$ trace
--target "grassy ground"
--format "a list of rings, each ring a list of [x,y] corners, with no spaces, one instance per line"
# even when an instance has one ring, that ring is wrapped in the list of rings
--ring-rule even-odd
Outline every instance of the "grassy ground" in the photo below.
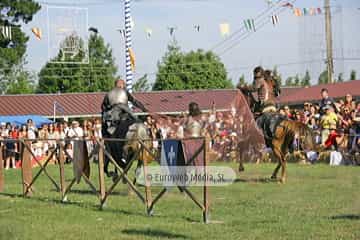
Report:
[[[330,167],[326,165],[317,165],[309,166],[288,164],[288,182],[284,185],[265,180],[275,167],[274,163],[261,165],[246,165],[246,172],[239,175],[238,181],[227,187],[211,187],[211,219],[215,222],[207,225],[201,222],[201,211],[186,197],[174,189],[163,198],[155,208],[155,215],[147,218],[143,204],[134,196],[127,196],[127,186],[120,184],[116,190],[116,194],[110,197],[106,208],[102,211],[98,210],[98,200],[84,184],[76,185],[69,195],[69,203],[64,204],[59,201],[60,195],[44,175],[36,183],[34,196],[28,199],[21,198],[20,170],[6,170],[6,189],[0,196],[0,239],[119,239],[313,239],[360,239],[360,167]],[[54,177],[58,177],[58,169],[54,166],[50,166],[49,171]],[[67,165],[67,179],[70,179],[72,169]],[[200,189],[196,188],[195,193],[200,197]]]

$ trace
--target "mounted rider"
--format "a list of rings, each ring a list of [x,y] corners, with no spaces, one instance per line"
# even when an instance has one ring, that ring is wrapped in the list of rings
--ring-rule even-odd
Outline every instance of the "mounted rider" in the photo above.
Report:
[[[279,126],[280,122],[284,120],[283,115],[277,114],[276,103],[276,97],[280,95],[280,87],[277,80],[270,70],[264,70],[260,65],[253,70],[254,75],[254,79],[253,84],[250,88],[250,91],[257,93],[258,100],[255,104],[254,110],[254,114],[256,119],[257,124],[263,131],[264,136],[265,140],[267,146],[271,146],[271,141],[275,133],[277,126]]]
[[[140,109],[145,112],[147,111],[143,104],[137,100],[126,90],[125,85],[125,81],[121,79],[115,80],[115,86],[112,90],[108,92],[104,98],[101,108],[102,112],[102,136],[105,138],[115,138],[124,139],[129,128],[134,123],[138,122],[138,118],[132,112],[127,103],[130,102],[136,107]],[[107,141],[105,144],[107,149],[112,153],[113,157],[118,164],[122,167],[126,166],[126,161],[124,160],[123,151],[124,142]],[[104,168],[105,173],[109,176],[108,169],[109,159],[106,155],[105,161]]]
[[[270,70],[266,70],[266,71],[260,66],[259,66],[254,69],[253,74],[254,72],[254,79],[253,84],[250,88],[250,91],[258,93],[257,94],[258,100],[255,106],[254,110],[255,114],[260,115],[261,113],[270,112],[276,112],[275,93],[273,85],[274,81],[272,74]]]
[[[106,130],[106,135],[110,135],[114,134],[115,130],[120,123],[125,124],[123,123],[128,122],[128,126],[139,120],[133,113],[128,106],[128,102],[130,102],[136,107],[140,109],[144,112],[148,111],[143,104],[139,101],[134,98],[126,89],[124,80],[120,79],[115,81],[115,87],[109,92],[107,94],[104,99],[101,107],[102,111],[102,117],[104,130]]]

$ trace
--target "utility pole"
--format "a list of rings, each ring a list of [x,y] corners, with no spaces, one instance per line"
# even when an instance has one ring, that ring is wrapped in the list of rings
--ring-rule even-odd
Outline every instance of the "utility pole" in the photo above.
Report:
[[[326,59],[327,67],[328,81],[329,83],[333,83],[333,76],[334,70],[333,59],[333,55],[332,36],[331,17],[330,2],[330,0],[325,0],[325,21],[326,39],[326,43],[327,61]]]

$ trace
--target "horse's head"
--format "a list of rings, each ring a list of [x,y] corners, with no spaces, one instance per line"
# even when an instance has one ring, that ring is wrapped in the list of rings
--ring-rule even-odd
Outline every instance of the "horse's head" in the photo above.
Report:
[[[249,86],[245,85],[238,85],[237,87],[245,97],[247,103],[252,112],[256,111],[255,110],[256,99],[255,99]]]

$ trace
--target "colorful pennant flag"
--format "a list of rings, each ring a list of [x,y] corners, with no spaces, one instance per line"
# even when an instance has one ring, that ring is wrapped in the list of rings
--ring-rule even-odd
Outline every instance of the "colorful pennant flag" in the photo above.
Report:
[[[152,32],[153,32],[151,28],[146,28],[145,31],[147,35],[148,39],[149,38],[152,36]]]
[[[277,15],[273,15],[272,17],[271,15],[271,19],[274,26],[277,24],[278,24],[279,20],[278,16]]]
[[[121,36],[125,39],[125,35],[126,35],[125,29],[118,29],[118,31],[119,31]]]
[[[194,25],[194,27],[198,33],[200,30],[200,25]]]
[[[320,7],[318,9],[317,7],[317,12],[318,14],[322,14],[322,11]]]
[[[41,40],[42,38],[42,32],[40,28],[35,27],[31,29],[32,32],[38,40]]]
[[[12,40],[12,30],[11,26],[1,26],[1,33],[4,39],[5,38],[11,40]]]
[[[286,4],[285,2],[282,6],[282,7],[286,7],[293,8],[294,7],[293,4],[292,4],[288,2]]]
[[[132,71],[136,70],[135,69],[135,55],[132,49],[133,48],[130,48],[128,49],[129,53],[130,59]]]
[[[227,23],[221,23],[220,26],[220,32],[223,37],[229,35],[230,33],[230,25]]]
[[[273,1],[271,0],[265,0],[266,2],[269,6],[272,5],[273,5]]]
[[[171,37],[172,36],[173,36],[174,33],[177,28],[175,27],[168,27],[168,29]]]
[[[310,8],[309,13],[311,16],[316,15],[316,9],[314,8]]]
[[[305,17],[308,13],[309,12],[307,8],[303,8],[303,14]]]
[[[246,30],[250,31],[254,31],[254,32],[256,31],[254,19],[246,19],[248,20],[244,20],[244,23]]]
[[[295,8],[294,11],[294,15],[298,17],[302,16],[302,12],[301,9],[297,8]]]

